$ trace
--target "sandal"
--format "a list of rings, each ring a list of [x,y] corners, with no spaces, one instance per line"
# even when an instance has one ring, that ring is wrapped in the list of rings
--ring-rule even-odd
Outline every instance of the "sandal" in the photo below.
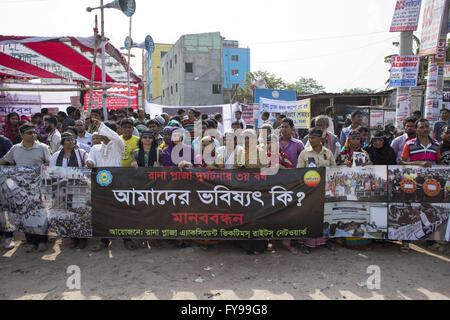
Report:
[[[428,247],[428,249],[434,250],[439,252],[441,253],[445,252],[445,248],[438,243],[434,243],[434,244]]]
[[[410,249],[409,244],[410,243],[402,243],[400,249],[400,251],[404,253],[408,253]]]
[[[137,247],[135,243],[131,240],[124,240],[124,245],[127,249],[132,250],[138,249],[137,248]]]

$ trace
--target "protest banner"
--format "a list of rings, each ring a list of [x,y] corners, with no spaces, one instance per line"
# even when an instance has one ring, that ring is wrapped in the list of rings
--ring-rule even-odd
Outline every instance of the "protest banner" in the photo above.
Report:
[[[395,124],[396,128],[400,129],[403,128],[403,121],[410,116],[411,112],[411,98],[410,93],[405,93],[407,94],[398,94],[397,97],[397,103],[395,120]]]
[[[270,115],[269,119],[272,123],[276,121],[276,113],[284,114],[287,118],[291,118],[294,122],[295,128],[300,129],[307,129],[310,127],[311,109],[311,100],[307,99],[298,101],[285,101],[273,100],[264,98],[260,98],[259,107],[259,111],[258,128],[263,124],[261,117],[262,112],[267,111]]]
[[[424,117],[426,119],[430,122],[430,125],[434,125],[435,122],[439,120],[440,116],[440,110],[442,109],[443,97],[443,92],[438,89],[438,83],[439,66],[436,64],[428,64],[428,78],[427,83],[425,104]]]
[[[80,238],[102,237],[117,238],[183,239],[296,239],[321,236],[328,237],[352,237],[400,240],[430,239],[449,240],[450,188],[450,169],[443,167],[426,168],[406,166],[333,167],[329,168],[280,170],[275,176],[265,175],[256,170],[233,170],[207,171],[200,169],[181,171],[174,168],[103,168],[93,171],[81,168],[0,166],[0,231],[12,231]]]
[[[450,80],[450,63],[445,63],[444,68],[444,80]]]
[[[115,96],[107,96],[106,101],[107,106],[108,110],[116,110],[129,107],[128,100],[127,98]],[[112,88],[107,90],[107,95],[124,95],[128,97],[128,89],[127,85],[113,85]],[[131,106],[134,110],[138,110],[138,92],[139,90],[137,86],[131,86],[130,90],[131,100]],[[92,105],[96,108],[102,108],[102,91],[93,91],[92,98]],[[90,91],[87,91],[84,96],[84,110],[87,110],[88,108],[90,97]]]
[[[92,173],[93,236],[113,237],[207,239],[271,239],[317,237],[322,235],[324,180],[324,169],[303,169],[281,170],[275,175],[264,175],[258,170],[235,170],[207,171],[196,169],[181,172],[179,169],[160,168],[129,170],[121,168],[106,168]]]
[[[419,57],[415,56],[397,56],[392,58],[389,86],[394,87],[413,87],[417,86],[417,81],[420,59]]]
[[[422,32],[420,42],[420,48],[419,57],[437,54],[438,46],[438,42],[440,37],[441,27],[442,18],[444,14],[445,4],[445,0],[427,0],[423,12]]]
[[[385,111],[384,116],[384,124],[382,124],[386,127],[388,125],[394,125],[395,127],[396,117],[396,111]]]
[[[397,1],[392,21],[391,23],[390,32],[416,31],[420,14],[421,0],[397,0]]]
[[[258,105],[247,105],[241,104],[242,118],[246,124],[248,127],[248,125],[255,126],[255,122],[258,121],[258,117],[259,107]]]
[[[384,126],[384,117],[385,111],[383,110],[370,110],[370,129],[382,129]]]

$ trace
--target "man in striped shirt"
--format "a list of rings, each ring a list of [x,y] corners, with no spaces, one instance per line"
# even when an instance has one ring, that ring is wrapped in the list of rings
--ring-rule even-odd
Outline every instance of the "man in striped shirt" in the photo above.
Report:
[[[424,119],[416,120],[415,127],[416,125],[416,138],[411,140],[407,141],[403,150],[400,163],[402,165],[416,165],[424,167],[430,167],[433,165],[440,164],[440,147],[437,141],[430,137],[431,128],[428,121]]]

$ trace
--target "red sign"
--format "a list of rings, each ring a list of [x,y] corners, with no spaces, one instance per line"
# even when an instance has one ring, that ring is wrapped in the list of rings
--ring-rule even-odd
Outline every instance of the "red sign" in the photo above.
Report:
[[[120,97],[114,96],[109,96],[106,98],[106,102],[108,110],[115,110],[129,107],[128,103],[128,99]],[[121,95],[128,96],[128,91],[127,86],[114,86],[106,91],[108,95]],[[102,91],[94,91],[92,101],[92,108],[103,108],[102,103]],[[131,106],[134,110],[138,110],[138,87],[132,85],[130,92],[132,98],[131,102]],[[89,90],[84,97],[84,109],[87,110],[89,104],[90,94]]]

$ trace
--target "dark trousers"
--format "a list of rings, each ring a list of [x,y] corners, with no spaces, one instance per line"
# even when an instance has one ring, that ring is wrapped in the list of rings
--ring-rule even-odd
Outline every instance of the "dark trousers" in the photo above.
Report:
[[[34,244],[36,245],[40,243],[47,243],[48,239],[48,236],[46,235],[39,235],[35,234],[25,233],[26,240],[28,244]]]
[[[0,236],[4,235],[5,238],[13,238],[13,232],[1,231],[0,232]]]

